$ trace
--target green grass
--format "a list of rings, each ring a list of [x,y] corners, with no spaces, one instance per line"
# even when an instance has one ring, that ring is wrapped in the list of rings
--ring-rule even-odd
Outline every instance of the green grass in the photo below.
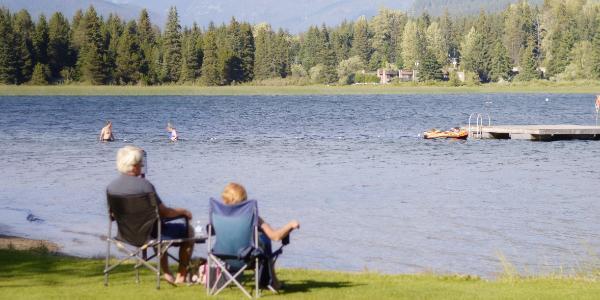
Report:
[[[466,276],[443,276],[431,274],[409,275],[385,275],[374,273],[347,273],[324,271],[289,269],[281,269],[279,273],[280,279],[287,285],[285,290],[280,296],[267,292],[263,293],[263,298],[270,299],[597,299],[600,294],[600,283],[592,277],[576,277],[572,278],[558,277],[523,278],[513,277],[492,281],[483,280],[476,277]],[[163,283],[160,290],[155,289],[154,277],[148,272],[142,272],[141,281],[139,285],[134,282],[134,274],[130,265],[116,269],[108,287],[103,286],[103,279],[102,275],[103,263],[102,259],[85,259],[54,255],[46,252],[32,251],[0,250],[0,299],[161,299],[165,298],[180,299],[207,299],[204,289],[200,286],[173,287]],[[228,287],[218,299],[242,299],[242,294],[238,291]]]
[[[297,95],[320,94],[342,95],[379,94],[431,94],[454,93],[582,93],[591,94],[600,93],[600,82],[595,81],[567,82],[555,83],[547,81],[538,81],[527,83],[497,84],[488,84],[477,86],[467,86],[455,87],[449,86],[445,83],[437,83],[433,85],[416,84],[410,83],[383,85],[363,85],[341,86],[310,85],[304,86],[280,85],[247,85],[212,87],[185,85],[146,86],[112,86],[66,85],[39,86],[25,85],[0,85],[0,95],[86,95],[137,95],[141,96],[158,95]]]

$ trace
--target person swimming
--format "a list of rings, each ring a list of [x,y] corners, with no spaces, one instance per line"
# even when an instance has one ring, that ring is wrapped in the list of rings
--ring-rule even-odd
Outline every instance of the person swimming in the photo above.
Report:
[[[110,141],[114,141],[115,139],[112,130],[112,122],[109,120],[107,120],[105,125],[101,130],[99,138],[100,141],[105,142]]]
[[[167,124],[166,130],[169,132],[170,132],[170,139],[172,142],[176,142],[178,139],[178,137],[176,129],[169,121]]]

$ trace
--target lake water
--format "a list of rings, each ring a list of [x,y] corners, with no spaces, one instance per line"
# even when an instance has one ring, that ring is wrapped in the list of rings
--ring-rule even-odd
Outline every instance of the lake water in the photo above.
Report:
[[[84,256],[103,255],[105,246],[98,236],[107,233],[105,187],[117,174],[114,161],[117,148],[133,143],[148,150],[148,176],[167,205],[189,208],[197,218],[206,220],[208,197],[218,197],[226,183],[233,180],[246,186],[250,198],[258,199],[261,216],[277,227],[295,217],[303,227],[293,234],[292,242],[280,262],[283,266],[354,271],[365,269],[390,273],[440,272],[445,273],[470,273],[492,278],[503,270],[499,258],[504,257],[522,273],[573,272],[598,264],[600,245],[599,225],[600,141],[537,142],[508,140],[478,140],[472,141],[424,140],[417,135],[432,127],[445,128],[465,124],[470,113],[489,110],[494,124],[595,124],[594,95],[491,94],[485,95],[254,96],[82,97],[0,97],[0,167],[0,233],[55,240],[65,246],[64,252]],[[106,119],[113,120],[117,143],[100,143],[95,140]],[[169,144],[165,124],[171,119],[184,141]]]

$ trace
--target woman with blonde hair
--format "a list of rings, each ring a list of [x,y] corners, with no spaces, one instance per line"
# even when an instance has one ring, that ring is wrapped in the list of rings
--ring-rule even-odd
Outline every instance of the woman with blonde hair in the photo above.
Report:
[[[295,229],[299,229],[300,225],[297,220],[292,220],[282,227],[277,229],[272,227],[259,216],[259,229],[261,234],[259,234],[260,243],[262,244],[263,250],[271,251],[271,241],[279,241],[286,237]],[[223,203],[227,205],[234,205],[247,200],[247,193],[244,187],[240,184],[232,182],[226,185],[221,195]],[[276,289],[282,288],[276,277],[273,264],[270,264],[272,277],[272,287]]]

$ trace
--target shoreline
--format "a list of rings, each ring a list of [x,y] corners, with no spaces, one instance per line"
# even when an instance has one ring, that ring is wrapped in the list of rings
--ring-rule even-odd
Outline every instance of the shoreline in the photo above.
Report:
[[[61,248],[58,244],[51,241],[46,240],[32,239],[10,235],[0,234],[0,249],[12,249],[21,251],[38,250],[47,251],[51,253],[58,253]]]
[[[332,86],[322,85],[292,86],[284,86],[268,85],[264,86],[256,85],[222,86],[214,87],[186,85],[140,86],[121,86],[61,85],[38,86],[30,85],[0,85],[0,96],[228,96],[257,95],[274,96],[297,95],[375,95],[430,94],[466,94],[507,93],[560,94],[600,94],[600,82],[593,82],[541,83],[523,84],[488,84],[476,86],[465,86],[455,87],[443,85],[421,85],[409,84]]]

